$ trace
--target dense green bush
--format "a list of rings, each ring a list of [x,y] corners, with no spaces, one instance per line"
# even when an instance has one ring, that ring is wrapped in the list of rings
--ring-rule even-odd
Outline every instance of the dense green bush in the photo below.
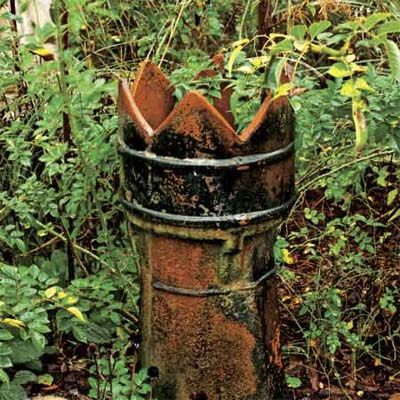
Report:
[[[135,255],[130,246],[122,210],[118,200],[118,158],[114,144],[118,125],[116,102],[117,78],[130,76],[140,60],[148,56],[171,73],[178,99],[189,89],[201,87],[207,96],[217,96],[221,82],[234,88],[232,103],[238,129],[243,130],[258,108],[263,91],[272,90],[277,97],[289,93],[297,118],[297,159],[299,200],[276,245],[276,261],[287,266],[281,272],[283,290],[292,295],[281,299],[285,312],[301,332],[299,344],[286,343],[288,358],[298,354],[339,382],[348,365],[340,361],[341,354],[350,359],[352,377],[364,358],[395,364],[397,350],[392,357],[378,350],[388,343],[398,346],[398,332],[374,326],[394,324],[399,294],[393,276],[400,254],[394,251],[395,227],[399,217],[399,175],[393,166],[399,150],[399,86],[400,56],[393,33],[398,32],[400,11],[395,2],[370,2],[363,7],[353,9],[350,2],[335,8],[335,2],[279,2],[274,14],[276,36],[271,36],[263,52],[256,52],[256,1],[117,1],[56,0],[55,9],[56,27],[43,27],[23,46],[18,40],[9,12],[1,14],[0,69],[0,381],[0,399],[24,399],[23,384],[49,382],[42,359],[59,353],[68,354],[68,349],[82,343],[87,347],[89,394],[92,398],[139,399],[150,391],[145,370],[135,373],[134,338],[137,334],[138,288]],[[225,69],[208,82],[193,80],[199,71],[210,66],[209,56],[217,52],[225,54]],[[40,61],[36,55],[50,36],[56,37],[59,55],[56,61]],[[354,149],[360,121],[369,130],[355,156]],[[281,85],[280,76],[289,60],[291,82]],[[60,25],[61,12],[68,10],[68,24]],[[355,105],[361,107],[362,119],[354,116]],[[363,282],[357,295],[351,289],[359,282]],[[388,254],[387,269],[379,259]],[[302,383],[291,377],[292,387]]]

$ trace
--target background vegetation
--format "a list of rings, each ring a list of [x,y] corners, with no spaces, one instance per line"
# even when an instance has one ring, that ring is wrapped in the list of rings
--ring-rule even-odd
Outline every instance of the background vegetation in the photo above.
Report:
[[[257,109],[262,92],[271,89],[276,96],[290,94],[297,121],[297,178],[299,198],[275,245],[276,262],[282,266],[280,291],[283,319],[284,351],[288,380],[297,398],[386,398],[400,390],[399,356],[400,178],[399,164],[400,126],[400,51],[397,46],[400,29],[400,1],[289,0],[272,2],[274,6],[270,37],[257,38],[257,0],[147,0],[125,1],[103,0],[56,0],[52,10],[55,26],[39,27],[27,43],[21,44],[13,22],[19,18],[3,7],[0,28],[0,348],[0,400],[26,399],[26,392],[83,393],[94,399],[142,399],[150,390],[148,372],[135,370],[138,291],[135,258],[129,244],[122,210],[118,200],[118,160],[114,143],[118,125],[116,106],[116,85],[119,77],[132,77],[138,62],[149,57],[171,75],[179,99],[187,89],[196,87],[212,97],[222,81],[234,88],[232,103],[238,129],[242,129]],[[225,69],[213,81],[193,81],[197,73],[210,65],[209,57],[219,51],[225,55]],[[39,55],[48,56],[45,43],[51,38],[57,43],[58,60],[44,61]],[[260,39],[265,43],[263,51],[256,51]],[[281,84],[282,70],[290,78]]]

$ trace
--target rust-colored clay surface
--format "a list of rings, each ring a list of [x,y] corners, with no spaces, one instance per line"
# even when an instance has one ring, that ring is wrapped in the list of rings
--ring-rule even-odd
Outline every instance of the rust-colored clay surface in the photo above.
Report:
[[[286,97],[276,100],[266,97],[254,119],[240,135],[234,130],[228,89],[222,89],[222,98],[211,104],[198,92],[188,92],[178,104],[174,104],[171,85],[158,67],[148,62],[142,65],[131,88],[124,81],[120,86],[120,110],[123,146],[121,150],[125,196],[124,203],[128,209],[140,271],[141,293],[141,328],[140,363],[151,370],[154,397],[160,400],[289,400],[281,360],[276,285],[273,275],[273,257],[274,229],[291,203],[294,188],[293,115]],[[210,77],[215,70],[203,72]]]
[[[173,154],[168,148],[169,143],[176,149],[181,146],[184,157],[206,157],[212,155],[217,158],[224,158],[238,155],[264,152],[276,149],[290,142],[293,138],[294,129],[292,121],[293,115],[287,97],[282,97],[273,101],[269,95],[264,100],[258,112],[252,122],[239,135],[233,128],[234,122],[230,107],[231,88],[221,88],[221,99],[214,99],[214,105],[210,104],[206,98],[197,92],[188,92],[178,104],[174,104],[173,88],[169,81],[157,66],[149,62],[145,62],[141,66],[130,91],[126,82],[120,83],[120,101],[121,119],[126,120],[125,114],[133,124],[133,129],[123,122],[124,137],[136,143],[135,135],[142,138],[151,151],[157,152],[164,151],[166,156]],[[215,76],[216,70],[205,70],[198,77],[206,76],[210,77]],[[178,149],[176,156],[181,157]]]
[[[167,77],[162,72],[159,68],[150,62],[146,61],[140,65],[137,75],[131,88],[132,96],[134,101],[138,105],[143,116],[149,124],[154,130],[158,128],[160,124],[164,121],[173,109],[175,102],[173,94],[174,93],[174,89]]]
[[[135,130],[133,134],[125,135],[125,140],[127,140],[137,147],[143,147],[151,143],[151,137],[153,133],[153,129],[144,117],[136,103],[133,99],[131,92],[126,81],[120,81],[119,86],[119,103],[120,123],[125,131],[127,126],[132,126]],[[136,144],[140,140],[141,145]]]
[[[218,155],[223,156],[230,153],[235,141],[235,131],[214,107],[199,92],[188,92],[165,121],[158,129],[154,138],[152,146],[152,150],[157,154],[168,155],[176,155],[177,150],[175,146],[179,146],[184,149],[185,157],[207,157]],[[173,148],[169,148],[168,143],[173,144]]]
[[[202,394],[208,399],[262,399],[267,392],[266,383],[264,328],[258,310],[258,303],[262,300],[257,292],[237,293],[222,297],[194,297],[182,296],[158,290],[145,294],[145,302],[151,303],[151,316],[150,339],[142,349],[149,365],[159,368],[159,381],[155,393],[159,399],[195,399]],[[221,252],[222,241],[202,242],[154,235],[136,243],[145,247],[143,254],[147,255],[145,270],[151,269],[153,280],[160,281],[173,286],[197,289],[205,289],[228,282],[232,285],[240,286],[252,280],[253,276],[249,275],[252,265],[252,258],[255,251],[259,252],[258,257],[263,253],[264,261],[270,259],[270,254],[265,254],[266,245],[263,235],[247,241],[246,246],[234,262],[229,254],[225,256]],[[142,316],[144,325],[149,326],[150,315],[146,314]],[[148,310],[150,306],[142,303],[143,309]],[[229,268],[236,269],[234,276]]]
[[[153,270],[153,274],[162,282],[179,287],[202,288],[207,287],[215,282],[217,273],[216,269],[215,260],[216,254],[213,256],[205,251],[205,246],[199,246],[197,242],[187,241],[180,241],[173,238],[167,238],[162,236],[154,235],[148,245],[148,253]]]
[[[162,397],[165,392],[171,391],[171,399],[198,399],[201,393],[209,399],[247,399],[256,398],[258,378],[252,355],[256,348],[255,338],[245,325],[239,322],[230,321],[223,313],[223,309],[213,304],[211,300],[199,299],[188,299],[167,294],[156,294],[154,304],[156,325],[154,332],[154,362],[164,366],[165,375],[157,395]]]

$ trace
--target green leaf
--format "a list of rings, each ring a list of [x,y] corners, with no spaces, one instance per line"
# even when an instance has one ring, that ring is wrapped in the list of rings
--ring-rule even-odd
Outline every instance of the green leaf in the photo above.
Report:
[[[21,239],[19,238],[15,238],[14,241],[16,245],[21,252],[25,252],[26,251],[26,247],[25,242]]]
[[[14,378],[13,383],[18,383],[16,384],[24,385],[28,383],[35,382],[37,381],[37,376],[33,373],[30,371],[26,370],[22,370],[17,372]]]
[[[399,194],[399,190],[398,189],[394,189],[388,193],[387,200],[387,205],[390,206],[394,201],[398,195]]]
[[[302,384],[301,380],[299,378],[287,375],[286,376],[286,381],[289,387],[293,389],[295,389],[299,388]]]
[[[0,356],[6,356],[11,354],[12,352],[12,348],[6,343],[4,343],[0,342]]]
[[[5,382],[3,383],[9,384],[9,377],[7,373],[2,369],[0,367],[0,382]]]
[[[387,52],[388,58],[391,71],[392,77],[395,81],[400,82],[400,51],[396,43],[391,40],[387,40],[385,41],[385,45]]]
[[[378,35],[381,36],[388,35],[386,34],[396,33],[400,32],[400,21],[390,21],[380,26],[378,31]]]
[[[316,15],[317,10],[315,6],[313,4],[307,3],[306,7],[313,17]]]
[[[345,64],[343,63],[334,63],[336,64],[332,65],[328,71],[329,72],[327,73],[336,78],[342,78],[351,76],[352,74],[351,68]]]
[[[31,331],[32,342],[40,351],[43,350],[44,350],[46,343],[46,339],[44,335],[38,332],[34,331],[32,333]]]
[[[293,44],[292,40],[288,39],[284,39],[277,43],[270,46],[270,51],[272,54],[276,54],[280,53],[289,52],[293,51]]]
[[[43,355],[43,351],[39,349],[29,340],[25,341],[21,340],[14,340],[10,342],[10,347],[11,345],[13,351],[10,355],[11,360],[13,364],[21,364],[36,360],[37,360]]]
[[[0,329],[0,341],[5,341],[13,339],[13,335],[8,330],[4,329]]]
[[[53,384],[54,378],[49,374],[42,374],[44,375],[39,375],[38,378],[37,383],[42,385],[49,386]]]
[[[314,40],[317,36],[325,31],[331,26],[331,22],[327,20],[325,20],[311,24],[310,28],[309,26],[309,31],[311,39]]]
[[[290,33],[293,36],[298,40],[303,40],[307,32],[307,27],[304,25],[296,25],[294,26],[293,26]]]
[[[268,72],[267,81],[267,86],[268,88],[273,90],[274,91],[280,86],[282,71],[284,67],[286,60],[284,57],[273,62]]]
[[[6,356],[0,356],[0,368],[8,368],[13,366],[13,362],[12,364],[10,357]]]
[[[77,324],[72,327],[72,332],[74,336],[79,342],[86,343],[88,342],[87,333],[86,327],[82,326],[82,324]]]
[[[340,24],[334,28],[334,31],[348,30],[353,31],[353,32],[358,30],[360,27],[360,21],[358,20],[353,20],[355,21],[351,21]]]
[[[0,400],[23,400],[27,399],[27,396],[23,388],[18,384],[10,383],[12,384],[5,384],[7,383],[0,385]]]
[[[366,31],[368,31],[370,30],[380,22],[387,18],[390,14],[386,13],[375,13],[366,18],[366,19],[363,24],[363,26]]]
[[[113,332],[106,326],[102,326],[98,324],[94,323],[88,323],[87,326],[87,337],[88,341],[98,344],[102,344],[110,342],[112,338],[112,334]]]

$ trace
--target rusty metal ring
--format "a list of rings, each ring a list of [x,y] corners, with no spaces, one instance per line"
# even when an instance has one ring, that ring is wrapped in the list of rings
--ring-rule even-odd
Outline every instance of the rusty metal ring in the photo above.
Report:
[[[294,203],[297,197],[296,195],[292,195],[292,197],[287,201],[275,207],[258,211],[230,215],[212,216],[193,216],[174,214],[153,210],[145,207],[133,200],[129,202],[121,196],[121,201],[128,210],[137,212],[150,218],[168,222],[178,225],[203,226],[206,225],[235,225],[242,226],[251,223],[259,222],[278,217],[283,215],[288,212]]]
[[[181,159],[173,157],[159,156],[154,153],[143,151],[135,150],[131,148],[118,136],[118,142],[119,146],[118,150],[121,154],[131,156],[142,160],[147,163],[152,163],[171,168],[186,168],[190,167],[210,169],[214,169],[235,168],[255,164],[271,164],[283,160],[293,153],[294,149],[294,141],[285,146],[270,152],[245,156],[238,156],[225,159],[189,158]]]
[[[198,289],[181,288],[174,286],[165,284],[159,281],[156,281],[152,284],[155,289],[170,293],[184,296],[195,297],[205,297],[223,295],[227,295],[232,293],[245,292],[252,292],[258,289],[262,283],[266,281],[269,277],[273,275],[277,272],[277,268],[273,268],[263,275],[257,280],[247,285],[241,287],[229,288],[220,288]]]

